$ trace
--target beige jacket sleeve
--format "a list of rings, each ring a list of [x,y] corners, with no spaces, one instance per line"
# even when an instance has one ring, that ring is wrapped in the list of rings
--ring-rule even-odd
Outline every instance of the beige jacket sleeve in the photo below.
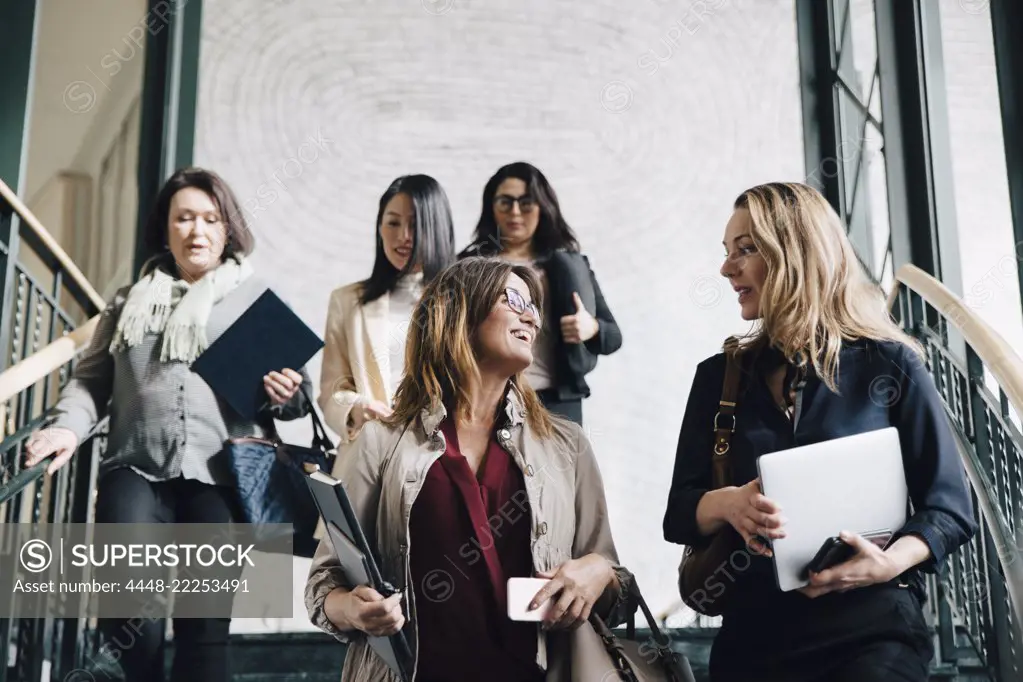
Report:
[[[357,439],[351,447],[338,454],[339,463],[337,469],[360,525],[371,547],[376,547],[376,524],[381,488],[381,472],[385,453],[384,440],[385,428],[378,423],[372,422],[366,426],[364,435]],[[313,557],[304,597],[310,620],[313,624],[346,644],[353,638],[363,636],[359,631],[340,631],[324,614],[324,602],[328,594],[337,587],[354,588],[346,580],[328,536],[324,535]]]
[[[591,444],[578,426],[576,436],[578,444],[575,474],[575,486],[576,528],[572,556],[578,558],[593,553],[600,554],[613,564],[617,579],[617,585],[612,581],[594,606],[594,610],[611,628],[625,621],[636,608],[629,603],[628,595],[633,587],[634,577],[630,571],[620,565],[611,532],[602,477]]]
[[[343,446],[349,443],[359,434],[348,427],[348,419],[352,410],[361,398],[357,389],[350,359],[346,325],[347,316],[353,312],[349,309],[356,303],[353,297],[354,290],[349,287],[344,287],[333,292],[330,298],[327,317],[318,401],[327,426],[338,435]]]

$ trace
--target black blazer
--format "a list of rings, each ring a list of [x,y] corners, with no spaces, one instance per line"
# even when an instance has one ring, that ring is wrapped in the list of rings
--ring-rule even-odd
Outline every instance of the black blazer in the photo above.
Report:
[[[978,527],[962,464],[939,394],[921,359],[910,349],[901,343],[860,340],[842,345],[838,378],[839,395],[831,392],[810,369],[804,389],[799,418],[795,427],[775,404],[764,377],[785,361],[779,352],[768,348],[750,359],[743,374],[730,453],[735,485],[743,485],[757,477],[756,459],[762,454],[892,426],[898,428],[913,513],[896,537],[912,533],[926,541],[934,558],[907,573],[900,581],[909,582],[919,597],[924,598],[921,570],[934,573],[948,555],[971,538]],[[725,362],[724,354],[717,354],[698,365],[683,419],[663,528],[666,541],[699,547],[709,540],[696,527],[696,507],[711,484],[711,453],[714,436],[713,422],[721,393]],[[748,570],[737,577],[736,586],[754,600],[765,591],[778,593],[770,558],[755,556]]]
[[[590,389],[584,378],[596,365],[598,355],[611,355],[623,345],[621,331],[605,300],[587,257],[581,253],[560,249],[537,263],[543,268],[548,279],[551,319],[543,322],[556,332],[555,361],[555,384],[559,400],[571,400],[589,397]],[[566,344],[560,334],[560,318],[577,312],[572,293],[579,293],[586,309],[598,320],[599,330],[595,336],[582,344]],[[459,259],[470,256],[496,256],[481,244],[472,244],[459,254]]]

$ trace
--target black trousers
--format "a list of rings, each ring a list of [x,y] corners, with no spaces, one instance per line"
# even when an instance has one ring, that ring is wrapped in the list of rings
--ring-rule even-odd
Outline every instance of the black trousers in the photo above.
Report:
[[[232,489],[181,478],[165,482],[150,482],[126,467],[108,472],[99,480],[96,510],[96,523],[227,523],[243,519]],[[230,618],[204,619],[175,617],[173,621],[175,649],[171,675],[172,682],[227,682],[230,678],[228,642]],[[124,672],[126,682],[161,682],[164,678],[164,656],[165,620],[138,617],[131,619],[101,619],[100,627],[105,639],[104,652],[105,658],[117,660]]]
[[[750,604],[727,614],[712,649],[709,674],[714,682],[927,682],[933,646],[920,603],[909,589],[886,585],[824,596],[812,601],[795,592],[777,596],[756,607]]]
[[[582,399],[575,399],[563,400],[559,399],[557,389],[545,389],[536,392],[538,396],[545,407],[549,412],[562,416],[581,425],[583,424],[582,413]]]

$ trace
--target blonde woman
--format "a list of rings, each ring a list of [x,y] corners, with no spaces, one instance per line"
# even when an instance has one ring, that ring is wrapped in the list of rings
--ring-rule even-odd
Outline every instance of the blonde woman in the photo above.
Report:
[[[454,260],[454,236],[450,208],[446,194],[436,180],[426,175],[409,175],[396,178],[380,198],[376,227],[376,258],[370,278],[336,289],[330,297],[318,402],[328,425],[346,445],[356,437],[365,423],[390,415],[392,397],[404,370],[404,344],[413,308],[422,292],[423,285]]]
[[[974,535],[976,523],[963,471],[937,390],[923,364],[917,344],[891,321],[880,293],[860,266],[839,217],[816,190],[797,183],[773,183],[748,189],[738,197],[724,235],[726,257],[720,271],[736,291],[742,318],[757,323],[738,348],[745,369],[736,411],[731,450],[733,487],[710,491],[714,420],[726,365],[723,352],[698,365],[683,421],[664,524],[667,541],[698,547],[728,524],[756,549],[755,538],[777,539],[785,536],[784,510],[760,493],[755,460],[761,454],[891,426],[898,428],[914,513],[885,550],[855,534],[842,532],[842,539],[857,551],[850,560],[811,576],[811,586],[784,594],[777,589],[768,550],[753,555],[749,569],[737,574],[711,655],[711,679],[748,682],[814,680],[833,682],[926,681],[932,652],[931,636],[922,611],[925,594],[922,573],[935,571],[948,555]]]
[[[322,541],[314,558],[304,597],[313,623],[342,641],[351,641],[341,678],[347,682],[397,680],[367,644],[366,635],[390,635],[403,628],[414,645],[416,682],[479,680],[506,682],[582,679],[568,676],[569,648],[580,636],[600,647],[592,628],[566,633],[584,623],[592,610],[615,623],[625,619],[632,576],[617,563],[600,474],[590,445],[577,424],[548,414],[523,378],[541,322],[541,286],[529,267],[476,257],[457,262],[428,285],[415,314],[424,324],[410,329],[407,354],[408,372],[399,387],[390,419],[368,423],[352,449],[341,455],[341,477],[363,528],[369,532],[385,578],[403,591],[386,599],[370,588],[346,585],[329,541]],[[543,625],[508,620],[505,589],[509,577],[549,577],[550,581],[532,601],[552,605]]]

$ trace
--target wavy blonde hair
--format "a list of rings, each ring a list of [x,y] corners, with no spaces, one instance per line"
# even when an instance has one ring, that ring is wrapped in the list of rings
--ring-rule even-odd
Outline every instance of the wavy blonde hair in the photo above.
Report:
[[[478,330],[504,292],[509,275],[515,274],[525,282],[536,305],[542,310],[542,288],[537,278],[528,267],[481,257],[468,257],[450,266],[428,284],[413,311],[406,342],[405,361],[406,373],[396,390],[394,411],[387,422],[404,426],[417,417],[423,409],[431,409],[440,402],[452,414],[463,420],[473,419],[469,388],[481,379],[478,362]],[[551,432],[551,417],[520,372],[509,379],[510,388],[519,392],[525,408],[525,418],[534,433],[546,438]]]
[[[735,201],[734,209],[747,209],[752,220],[751,239],[766,263],[767,274],[761,297],[760,319],[750,334],[739,340],[739,350],[773,343],[790,362],[805,367],[808,362],[828,388],[836,392],[840,350],[843,340],[868,339],[903,343],[922,355],[921,346],[894,322],[889,313],[883,291],[867,274],[856,254],[840,218],[823,196],[813,188],[801,183],[768,183],[745,190]]]

